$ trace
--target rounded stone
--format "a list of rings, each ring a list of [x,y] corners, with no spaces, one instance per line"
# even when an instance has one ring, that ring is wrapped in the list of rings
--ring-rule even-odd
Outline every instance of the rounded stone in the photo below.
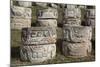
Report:
[[[63,37],[65,41],[72,42],[76,42],[74,43],[79,42],[86,42],[91,40],[92,36],[92,28],[87,26],[72,26],[66,25],[68,26],[63,27],[63,35],[64,33]]]
[[[57,20],[55,19],[38,19],[38,22],[39,26],[48,26],[57,27]]]
[[[53,45],[56,41],[57,36],[56,33],[56,29],[52,27],[32,27],[30,28],[23,28],[22,31],[22,41],[23,45],[27,45],[34,44],[34,45],[39,44],[49,44],[53,43]]]
[[[53,18],[57,19],[58,17],[58,13],[57,9],[53,8],[49,8],[47,9],[39,10],[38,14],[38,18],[42,18],[40,19],[46,18],[44,19],[49,18],[53,19]]]
[[[32,63],[38,63],[46,61],[49,59],[53,59],[56,55],[56,45],[54,44],[46,44],[44,45],[37,45],[25,46],[21,46],[20,49],[20,54],[21,60],[26,61],[30,61]]]
[[[63,42],[62,49],[64,55],[66,56],[75,57],[75,58],[88,56],[88,55],[92,53],[91,52],[92,46],[90,41],[86,42],[80,43],[75,43]]]
[[[24,7],[31,7],[32,6],[32,2],[26,1],[18,1],[19,6]]]

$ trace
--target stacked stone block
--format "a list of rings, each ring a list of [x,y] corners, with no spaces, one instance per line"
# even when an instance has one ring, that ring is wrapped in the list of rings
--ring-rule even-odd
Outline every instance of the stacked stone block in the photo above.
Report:
[[[22,7],[31,7],[32,6],[32,2],[26,1],[15,0],[18,1],[18,5]]]
[[[65,21],[63,28],[63,35],[64,33],[63,38],[62,50],[64,55],[66,56],[75,57],[75,58],[88,56],[91,52],[91,47],[92,49],[91,43],[90,39],[91,41],[92,31],[91,27],[85,26],[81,26],[81,12],[79,8],[78,8],[74,5],[68,5],[65,11],[65,20],[67,20],[67,21]],[[70,18],[70,21],[68,21],[69,20]]]
[[[11,6],[11,29],[17,29],[21,30],[23,28],[27,27],[31,27],[31,13],[32,13],[30,8],[26,8],[17,6]]]
[[[23,28],[22,31],[22,45],[20,50],[21,60],[25,61],[29,61],[33,63],[39,63],[45,61],[49,59],[53,59],[55,57],[56,53],[56,44],[55,46],[56,38],[56,30],[52,27],[33,27],[29,28]]]

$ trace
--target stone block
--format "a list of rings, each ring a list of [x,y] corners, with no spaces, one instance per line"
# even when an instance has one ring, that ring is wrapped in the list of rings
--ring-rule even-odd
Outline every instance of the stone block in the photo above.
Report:
[[[31,27],[31,19],[27,19],[19,18],[11,18],[11,29],[17,29],[21,30],[23,28],[27,28]]]
[[[65,9],[65,18],[81,18],[81,10],[78,8],[74,8],[76,9],[68,10],[70,9]]]
[[[65,26],[67,27],[63,27],[63,30],[64,36],[63,36],[65,41],[72,42],[86,42],[90,40],[91,40],[92,36],[92,28],[87,26]]]
[[[26,61],[30,61],[32,63],[39,63],[45,61],[47,61],[49,59],[53,59],[56,55],[56,45],[54,44],[47,44],[43,45],[37,45],[25,46],[21,46],[20,49],[20,54],[21,60]]]
[[[81,19],[65,19],[64,23],[63,24],[64,26],[68,25],[73,26],[80,26],[81,24]]]
[[[95,18],[95,9],[87,9],[87,18]]]
[[[62,49],[64,55],[66,56],[77,57],[77,58],[80,57],[84,57],[90,55],[88,54],[92,54],[91,53],[92,46],[90,40],[89,42],[79,43],[73,43],[67,42],[63,42]]]
[[[50,43],[54,44],[56,41],[57,36],[56,33],[56,29],[52,27],[33,27],[31,28],[26,28],[22,29],[22,42],[24,45],[28,45],[33,44],[33,45],[38,44],[52,44]]]
[[[38,18],[46,19],[47,17],[47,19],[49,18],[53,19],[54,17],[55,19],[58,18],[58,13],[57,9],[51,8],[47,8],[49,9],[39,10],[38,13]]]
[[[32,2],[26,1],[18,1],[19,6],[24,7],[31,7],[32,6]]]
[[[57,20],[55,19],[38,19],[38,22],[39,26],[48,26],[57,27]]]
[[[31,18],[31,12],[32,14],[31,8],[20,7],[18,6],[12,6],[11,9],[11,17],[20,18]]]

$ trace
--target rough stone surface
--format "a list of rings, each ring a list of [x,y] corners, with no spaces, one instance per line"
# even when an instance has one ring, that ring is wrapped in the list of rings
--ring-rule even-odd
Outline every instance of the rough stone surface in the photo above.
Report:
[[[66,9],[65,10],[65,18],[81,18],[81,10],[78,8],[76,8],[72,10]]]
[[[55,19],[38,19],[38,22],[39,26],[48,26],[57,27],[57,20]]]
[[[64,36],[64,40],[70,42],[86,42],[90,40],[91,40],[92,34],[92,28],[90,27],[84,26],[86,27],[82,26],[67,26],[63,28]]]
[[[95,9],[87,9],[87,18],[95,18]]]
[[[27,19],[19,18],[11,18],[11,29],[17,29],[21,30],[23,28],[31,27],[31,19]]]
[[[79,19],[65,19],[64,24],[63,22],[64,26],[68,25],[75,26],[80,26],[81,24],[81,20]]]
[[[31,28],[26,28],[22,29],[22,42],[24,45],[31,44],[49,44],[57,42],[56,41],[57,36],[56,33],[56,29],[52,27],[33,27]]]
[[[31,7],[32,6],[32,2],[24,1],[18,1],[19,6],[24,7]]]
[[[25,46],[21,46],[20,51],[21,60],[26,61],[30,61],[32,63],[39,63],[45,61],[49,59],[53,59],[56,55],[56,45],[54,44],[48,44],[44,45],[39,45]]]
[[[36,3],[36,5],[46,8],[44,7],[47,7],[47,3]]]
[[[47,8],[49,9],[39,10],[38,14],[38,18],[52,18],[50,19],[54,18],[56,19],[57,17],[58,19],[58,14],[57,9],[51,8]]]
[[[31,18],[31,12],[32,14],[31,8],[27,8],[16,6],[12,6],[11,9],[11,17],[22,18]]]
[[[91,52],[92,47],[91,42],[77,43],[75,43],[63,42],[62,49],[63,53],[65,56],[78,57],[83,57],[88,56]]]
[[[76,5],[73,5],[69,4],[68,6],[67,4],[67,9],[72,10],[76,8]]]

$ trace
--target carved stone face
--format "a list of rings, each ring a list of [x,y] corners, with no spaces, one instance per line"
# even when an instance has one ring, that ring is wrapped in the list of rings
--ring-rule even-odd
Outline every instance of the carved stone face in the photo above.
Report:
[[[48,27],[32,27],[34,28],[23,29],[22,32],[22,40],[24,44],[42,44],[55,43],[56,41],[56,30],[54,28]],[[25,38],[24,33],[28,33],[27,34]],[[25,31],[27,32],[24,32]]]
[[[91,40],[92,31],[91,27],[87,27],[77,26],[68,26],[64,27],[64,39],[65,41],[74,42],[88,42],[86,41]]]

